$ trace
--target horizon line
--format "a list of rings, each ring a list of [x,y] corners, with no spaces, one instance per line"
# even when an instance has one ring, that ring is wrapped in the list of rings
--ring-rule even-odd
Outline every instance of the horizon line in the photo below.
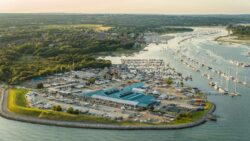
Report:
[[[0,14],[63,14],[67,15],[65,14],[72,15],[167,15],[165,16],[170,15],[174,15],[172,16],[177,15],[175,16],[183,15],[188,16],[195,15],[199,16],[206,15],[250,15],[250,13],[199,13],[201,14],[193,13],[185,13],[187,14],[183,13],[99,13],[85,12],[87,13],[81,12],[0,12]]]

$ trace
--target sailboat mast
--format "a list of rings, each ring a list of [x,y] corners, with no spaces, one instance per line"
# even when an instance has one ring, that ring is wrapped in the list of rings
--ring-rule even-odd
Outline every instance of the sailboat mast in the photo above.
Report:
[[[225,87],[227,91],[228,89],[228,77],[229,75],[227,70],[226,72],[226,79],[225,80],[226,82]]]
[[[235,93],[237,93],[237,87],[238,75],[238,68],[237,66],[236,73],[235,86]]]
[[[246,85],[247,85],[247,80],[246,75],[245,73],[244,80],[243,84]]]

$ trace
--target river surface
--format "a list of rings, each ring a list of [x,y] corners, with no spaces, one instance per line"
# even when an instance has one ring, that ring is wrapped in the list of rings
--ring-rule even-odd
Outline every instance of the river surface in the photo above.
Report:
[[[215,113],[218,117],[217,122],[208,122],[200,126],[192,128],[179,130],[145,131],[124,131],[104,130],[82,129],[67,128],[23,123],[0,118],[0,141],[100,141],[135,141],[139,140],[146,141],[225,141],[250,141],[250,90],[249,86],[250,80],[250,68],[237,67],[234,65],[229,63],[230,60],[235,60],[246,63],[250,63],[250,58],[246,56],[247,52],[250,52],[250,46],[235,44],[223,43],[223,44],[215,42],[214,38],[222,35],[226,35],[228,33],[222,28],[195,28],[194,32],[186,33],[182,33],[174,34],[175,38],[168,41],[168,43],[160,44],[149,44],[147,48],[148,51],[141,51],[141,52],[129,57],[106,57],[114,63],[120,63],[120,58],[146,58],[163,59],[167,62],[179,72],[183,73],[184,76],[192,75],[194,81],[185,83],[188,85],[195,86],[212,95],[208,95],[208,99],[216,104],[217,106]],[[200,69],[200,72],[195,72],[192,69],[181,63],[179,55],[182,54],[211,67],[215,70],[220,70],[228,74],[236,77],[236,70],[238,73],[237,77],[239,81],[248,83],[247,87],[238,83],[236,87],[237,92],[243,96],[235,97],[231,97],[228,95],[221,95],[208,85],[209,80],[202,75],[206,73],[210,75],[214,78],[213,80],[223,87],[228,88],[230,92],[235,90],[235,82],[225,80],[217,74],[205,68],[200,68],[192,62],[190,64]],[[179,50],[180,53],[174,53]]]

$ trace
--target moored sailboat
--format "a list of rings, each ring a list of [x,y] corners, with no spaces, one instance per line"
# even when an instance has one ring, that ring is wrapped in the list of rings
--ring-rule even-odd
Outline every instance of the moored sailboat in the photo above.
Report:
[[[235,80],[237,81],[234,81],[234,92],[230,93],[230,96],[235,97],[236,96],[240,96],[240,95],[237,91],[237,83],[238,73],[238,69],[237,67],[236,75],[236,79]]]

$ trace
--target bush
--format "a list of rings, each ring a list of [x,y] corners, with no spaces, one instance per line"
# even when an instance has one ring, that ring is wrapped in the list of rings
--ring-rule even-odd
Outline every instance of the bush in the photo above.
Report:
[[[184,82],[182,80],[180,83],[181,87],[185,86],[184,85]]]
[[[52,109],[55,111],[62,111],[62,109],[60,105],[54,105]]]
[[[43,89],[44,87],[43,83],[38,83],[37,85],[37,89]]]
[[[75,112],[75,114],[79,114],[81,112],[77,109],[73,112]]]
[[[67,113],[72,114],[79,114],[81,112],[77,109],[75,110],[71,107],[67,109]]]
[[[166,79],[165,82],[165,83],[169,85],[173,84],[173,78],[170,77]]]
[[[94,84],[96,80],[95,78],[89,78],[88,81],[89,84]]]
[[[67,113],[73,114],[74,110],[71,106],[70,108],[67,109]]]
[[[192,113],[186,112],[188,113],[182,113],[178,116],[181,118],[192,118]]]

